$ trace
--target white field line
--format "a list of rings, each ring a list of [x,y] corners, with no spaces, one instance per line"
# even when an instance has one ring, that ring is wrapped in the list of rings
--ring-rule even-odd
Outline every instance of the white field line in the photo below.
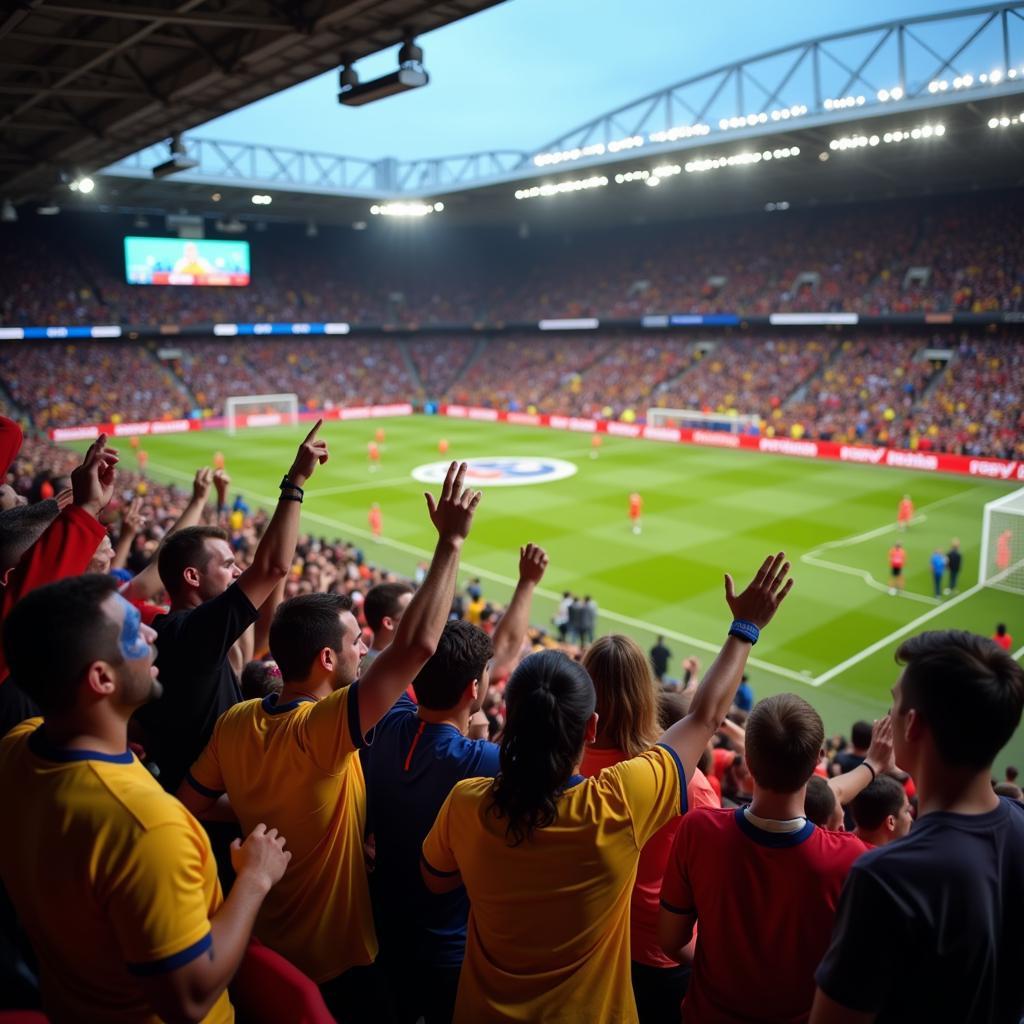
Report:
[[[871,530],[823,543],[811,551],[801,556],[801,561],[810,565],[858,577],[869,586],[886,594],[890,588],[886,583],[877,579],[868,571],[820,558],[819,554],[825,551],[855,545],[867,540],[890,533],[898,528],[898,524],[890,523]],[[927,521],[927,516],[923,514],[925,509],[934,509],[964,496],[976,488],[968,488],[924,506],[912,520],[911,524],[919,524]],[[942,599],[903,590],[899,596],[928,605],[939,605]]]
[[[1014,660],[1020,660],[1023,655],[1024,657],[1024,646],[1020,648],[1011,655]]]
[[[370,531],[328,516],[303,510],[303,518],[338,529],[347,535],[359,538],[412,555],[423,560],[430,560],[433,551],[390,538],[375,538]],[[661,635],[704,651],[717,654],[722,644],[702,639],[652,623],[601,608],[599,614],[606,620],[646,631],[656,636]],[[748,664],[763,671],[803,684],[812,684],[811,676],[756,658],[749,658]],[[514,588],[518,580],[463,561],[460,565],[460,571]],[[160,464],[150,462],[150,467],[171,476],[191,481],[194,475]],[[272,508],[277,503],[277,498],[248,491],[252,499]],[[561,593],[537,587],[535,593],[557,603],[562,597]]]
[[[818,687],[891,644],[947,610],[963,602],[994,583],[990,582],[986,584],[976,584],[967,590],[951,598],[935,608],[903,626],[813,679],[809,681],[810,685]],[[997,584],[1000,579],[1024,565],[1024,559],[992,578]]]

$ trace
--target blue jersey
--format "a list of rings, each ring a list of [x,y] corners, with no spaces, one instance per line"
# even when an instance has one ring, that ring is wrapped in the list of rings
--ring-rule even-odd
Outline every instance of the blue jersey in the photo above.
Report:
[[[931,565],[933,572],[936,576],[940,576],[944,573],[946,566],[946,560],[944,555],[940,553],[936,553],[931,556]]]
[[[368,829],[375,836],[376,860],[370,879],[376,926],[382,953],[389,947],[429,965],[458,965],[463,960],[469,904],[464,888],[439,897],[427,892],[420,875],[421,847],[442,805],[457,782],[467,778],[496,776],[499,766],[499,747],[485,740],[469,740],[452,725],[427,723],[418,717],[416,704],[404,694],[375,728],[372,745],[363,752],[367,795]]]

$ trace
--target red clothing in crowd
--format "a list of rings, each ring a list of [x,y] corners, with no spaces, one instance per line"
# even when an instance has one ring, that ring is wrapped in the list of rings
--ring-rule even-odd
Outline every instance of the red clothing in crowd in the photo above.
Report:
[[[662,880],[675,837],[683,818],[678,816],[661,828],[644,846],[641,853],[631,899],[630,932],[631,960],[653,967],[666,968],[675,967],[676,963],[665,955],[658,940],[657,928]],[[721,801],[702,772],[698,768],[687,784],[687,811],[703,807],[721,808]],[[579,773],[588,777],[629,758],[628,754],[622,750],[588,746]]]
[[[992,635],[992,640],[1005,650],[1007,651],[1011,650],[1013,643],[1013,637],[1007,633],[1002,635],[996,634]]]

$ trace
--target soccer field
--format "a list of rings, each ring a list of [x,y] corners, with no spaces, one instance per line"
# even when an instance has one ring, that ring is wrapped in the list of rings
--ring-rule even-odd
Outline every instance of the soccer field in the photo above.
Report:
[[[593,596],[600,605],[599,632],[627,632],[648,648],[657,632],[666,636],[676,673],[681,657],[695,653],[706,666],[730,622],[721,577],[727,570],[743,585],[767,553],[784,548],[793,563],[794,592],[754,651],[750,674],[757,697],[788,689],[803,694],[822,712],[828,731],[848,733],[852,720],[884,713],[898,671],[891,657],[901,637],[926,629],[960,627],[990,636],[997,621],[1005,621],[1020,644],[1024,635],[1024,597],[976,586],[983,505],[1013,488],[993,482],[890,469],[694,447],[604,436],[598,459],[591,459],[590,436],[545,429],[415,416],[377,421],[330,422],[322,429],[332,455],[308,486],[303,513],[307,530],[356,541],[371,561],[407,574],[430,553],[433,535],[414,468],[441,460],[437,440],[448,438],[450,458],[522,457],[563,459],[577,467],[574,475],[548,483],[487,488],[463,556],[461,581],[480,575],[486,596],[504,602],[511,592],[519,545],[532,540],[545,546],[552,562],[535,604],[534,624],[548,624],[563,589]],[[271,505],[304,427],[146,437],[152,476],[184,484],[220,450],[234,486],[250,503]],[[960,593],[937,602],[932,595],[928,556],[957,536],[965,554]],[[907,549],[906,594],[889,597],[887,551],[897,538],[895,508],[903,492],[911,494],[918,515],[902,540]],[[643,533],[634,536],[628,518],[628,494],[635,489],[644,499]],[[367,445],[379,427],[386,431],[378,472],[368,471]],[[381,503],[384,539],[372,540],[366,516],[372,501]],[[996,765],[1024,761],[1024,729],[1019,731]],[[132,464],[132,451],[122,442],[122,458]]]

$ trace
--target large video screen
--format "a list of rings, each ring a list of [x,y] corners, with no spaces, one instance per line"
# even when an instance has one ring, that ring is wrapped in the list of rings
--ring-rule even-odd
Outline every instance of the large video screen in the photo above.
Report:
[[[249,243],[242,241],[212,240],[126,236],[124,242],[127,283],[145,285],[223,286],[247,286],[250,281],[250,262]]]

